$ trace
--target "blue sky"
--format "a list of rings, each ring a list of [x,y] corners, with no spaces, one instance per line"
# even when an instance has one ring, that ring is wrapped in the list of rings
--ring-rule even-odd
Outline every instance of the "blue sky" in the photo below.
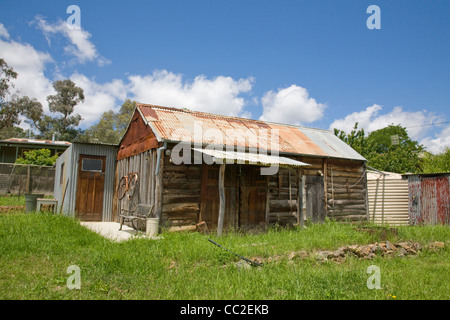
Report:
[[[2,1],[0,5],[0,54],[19,74],[15,88],[23,94],[34,96],[46,106],[45,97],[52,92],[51,84],[55,79],[70,78],[85,90],[87,100],[75,110],[83,116],[82,128],[95,124],[105,110],[117,110],[127,97],[145,103],[188,108],[203,111],[329,129],[336,127],[349,131],[356,121],[369,132],[393,123],[405,126],[412,137],[425,145],[431,152],[439,152],[450,145],[450,126],[448,112],[450,104],[450,1],[363,0],[321,1],[205,0],[189,1]],[[68,29],[66,21],[71,15],[66,12],[69,5],[79,5],[81,21],[79,30]],[[380,7],[381,29],[368,29],[366,23],[371,14],[365,11],[371,4]]]

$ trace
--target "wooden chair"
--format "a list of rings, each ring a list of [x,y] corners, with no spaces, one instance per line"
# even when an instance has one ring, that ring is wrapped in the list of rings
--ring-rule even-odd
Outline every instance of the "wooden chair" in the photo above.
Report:
[[[119,214],[120,223],[120,227],[119,230],[122,230],[122,226],[125,221],[130,221],[133,228],[133,229],[138,230],[138,228],[135,224],[135,220],[144,221],[145,224],[146,219],[152,217],[153,213],[154,205],[138,204],[135,210],[131,211],[124,209],[121,210],[121,214]]]

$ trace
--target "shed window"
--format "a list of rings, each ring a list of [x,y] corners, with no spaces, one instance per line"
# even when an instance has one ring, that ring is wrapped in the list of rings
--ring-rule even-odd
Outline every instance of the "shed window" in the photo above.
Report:
[[[102,172],[103,162],[103,160],[101,159],[94,159],[84,158],[82,161],[82,171],[89,171],[98,172]]]

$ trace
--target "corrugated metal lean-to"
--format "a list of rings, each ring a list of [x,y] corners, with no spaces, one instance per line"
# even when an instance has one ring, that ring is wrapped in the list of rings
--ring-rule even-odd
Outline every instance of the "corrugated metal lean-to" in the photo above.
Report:
[[[408,203],[409,197],[408,180],[402,178],[401,174],[397,174],[388,172],[371,172],[367,173],[368,185],[369,217],[370,221],[378,224],[399,225],[408,225],[409,219],[409,208]]]

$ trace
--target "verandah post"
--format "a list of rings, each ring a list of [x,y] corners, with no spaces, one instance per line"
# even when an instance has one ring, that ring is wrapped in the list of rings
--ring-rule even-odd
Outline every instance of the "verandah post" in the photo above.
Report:
[[[222,237],[225,209],[225,198],[224,183],[225,163],[220,164],[219,175],[219,192],[220,200],[219,213],[217,231],[217,235]]]
[[[302,181],[303,177],[302,176],[302,169],[298,167],[297,172],[297,178],[298,176],[297,185],[297,214],[299,222],[300,228],[304,228],[304,224],[303,207],[303,192]]]

